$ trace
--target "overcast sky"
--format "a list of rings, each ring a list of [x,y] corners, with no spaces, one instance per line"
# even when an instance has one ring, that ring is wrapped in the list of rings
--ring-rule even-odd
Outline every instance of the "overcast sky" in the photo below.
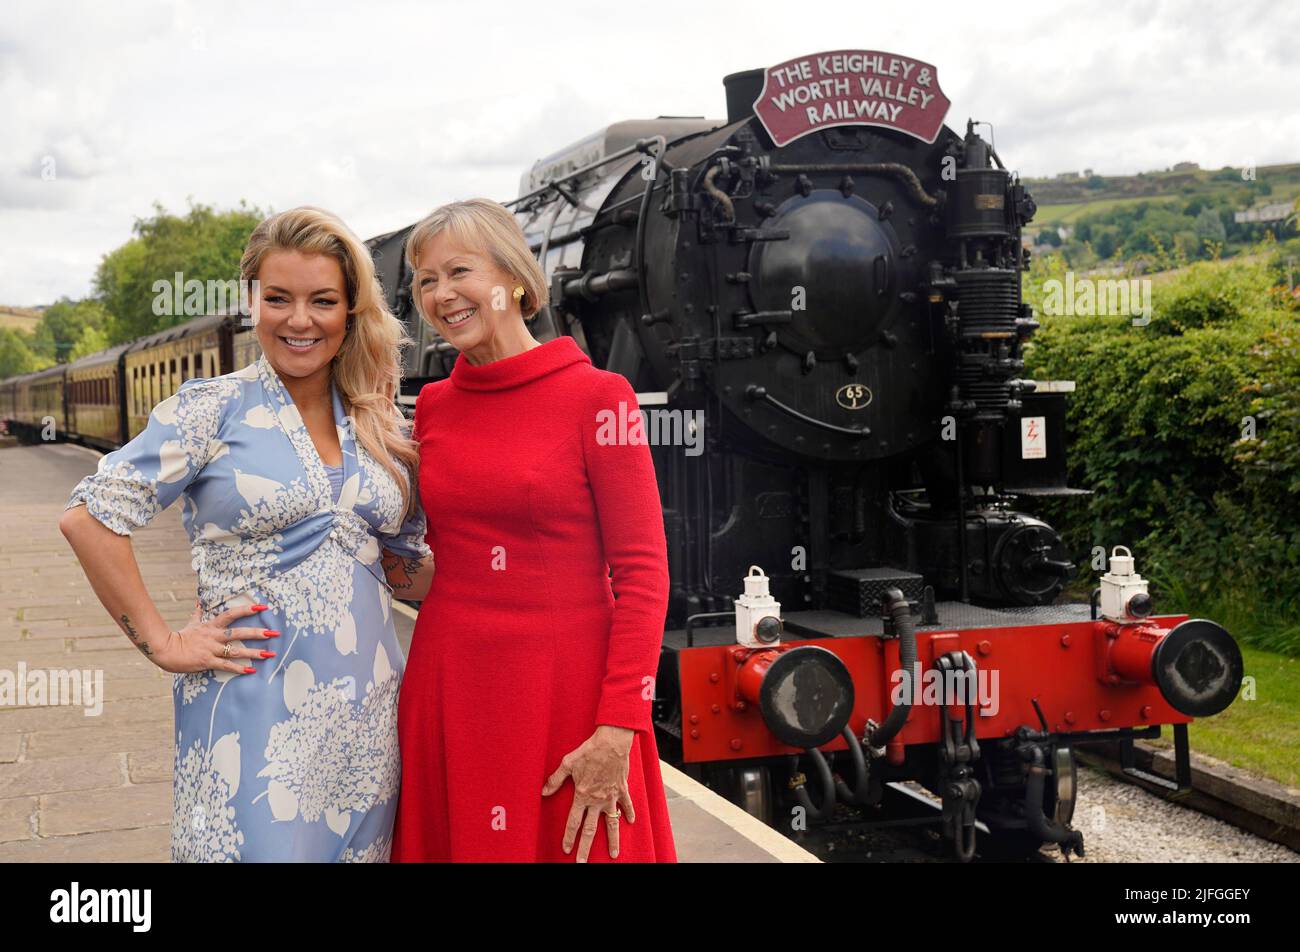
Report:
[[[154,202],[183,212],[189,199],[228,208],[242,199],[266,209],[316,203],[337,212],[364,238],[405,225],[443,201],[480,194],[503,201],[515,195],[520,175],[535,160],[615,120],[671,115],[725,116],[722,75],[829,49],[862,48],[898,53],[932,63],[952,105],[946,122],[961,130],[967,117],[993,121],[999,155],[1026,176],[1089,168],[1104,174],[1132,173],[1190,160],[1209,168],[1300,161],[1300,6],[1283,0],[1076,2],[748,2],[645,0],[441,3],[370,0],[61,3],[0,1],[0,304],[31,305],[87,295],[99,257],[129,238],[135,217],[148,215]]]

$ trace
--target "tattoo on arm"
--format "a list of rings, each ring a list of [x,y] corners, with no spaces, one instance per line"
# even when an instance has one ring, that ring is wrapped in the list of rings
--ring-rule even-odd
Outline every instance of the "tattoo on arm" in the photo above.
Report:
[[[129,638],[133,641],[141,652],[146,655],[152,655],[152,651],[147,642],[142,641],[139,634],[134,627],[126,614],[121,614],[120,621]]]
[[[401,557],[384,548],[381,563],[384,569],[388,582],[395,592],[405,591],[414,587],[413,576],[418,573],[422,565],[421,559]]]

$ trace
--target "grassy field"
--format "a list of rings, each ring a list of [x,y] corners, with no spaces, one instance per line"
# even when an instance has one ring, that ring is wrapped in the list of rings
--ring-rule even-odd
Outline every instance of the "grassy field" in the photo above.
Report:
[[[41,319],[41,312],[33,309],[0,306],[0,328],[11,328],[27,332],[33,331]]]
[[[1154,204],[1172,204],[1179,203],[1179,198],[1154,196],[1150,197],[1120,198],[1106,199],[1090,202],[1039,206],[1028,229],[1073,225],[1082,215],[1100,212],[1127,205],[1135,205],[1142,202],[1148,202]],[[1180,204],[1187,204],[1185,199]]]

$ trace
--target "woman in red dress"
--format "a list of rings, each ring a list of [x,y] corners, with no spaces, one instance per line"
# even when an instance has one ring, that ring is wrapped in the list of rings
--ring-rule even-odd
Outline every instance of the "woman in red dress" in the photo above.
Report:
[[[420,488],[433,558],[416,563],[385,554],[387,575],[400,597],[423,599],[399,700],[398,727],[403,769],[392,861],[676,861],[650,713],[668,595],[666,544],[655,472],[645,440],[618,439],[638,403],[624,376],[597,369],[568,335],[539,344],[524,324],[546,301],[546,280],[512,215],[497,203],[478,199],[443,206],[415,227],[406,245],[419,312],[459,353],[450,377],[424,386],[417,401],[414,436],[420,445]]]

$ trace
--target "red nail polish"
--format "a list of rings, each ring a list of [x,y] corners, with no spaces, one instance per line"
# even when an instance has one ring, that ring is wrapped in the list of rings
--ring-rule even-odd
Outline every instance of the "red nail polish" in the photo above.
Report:
[[[257,605],[251,606],[251,610],[256,612],[260,612],[268,610],[268,606],[264,604]]]
[[[260,652],[260,656],[263,658],[270,658],[276,656],[276,652],[266,651],[265,650]]]
[[[256,669],[253,667],[247,667],[243,669],[243,673],[248,674],[256,673]]]
[[[281,634],[281,632],[277,630],[266,629],[264,632],[265,637],[279,637]]]

